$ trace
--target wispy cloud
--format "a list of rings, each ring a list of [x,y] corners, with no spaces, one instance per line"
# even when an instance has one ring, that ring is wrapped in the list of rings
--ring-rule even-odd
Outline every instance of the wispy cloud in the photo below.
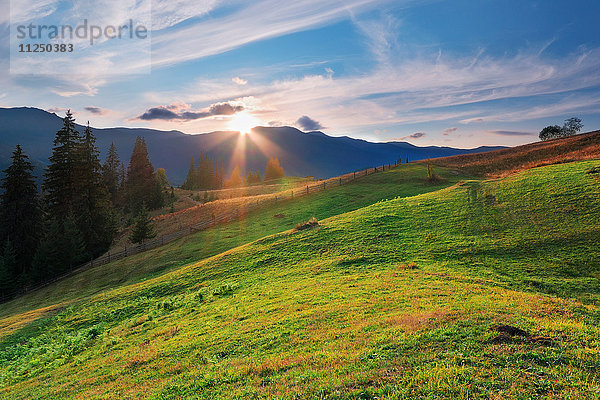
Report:
[[[232,77],[232,81],[238,85],[240,85],[242,86],[247,84],[248,82],[248,81],[242,78],[238,77],[234,77],[233,79]]]
[[[519,131],[498,130],[487,130],[486,133],[490,133],[495,135],[510,136],[534,136],[535,134],[536,133]]]
[[[407,139],[420,139],[426,136],[426,133],[424,132],[416,132],[414,133],[403,137],[391,139],[389,140],[394,141],[403,141]]]
[[[204,19],[180,29],[158,31],[153,36],[153,67],[162,67],[225,52],[250,43],[319,26],[348,17],[350,12],[358,12],[376,7],[380,4],[390,2],[386,0],[300,0],[284,2],[277,0],[261,0],[242,4],[240,8],[218,19]]]
[[[458,130],[458,128],[456,127],[450,127],[452,128],[447,128],[442,131],[442,133],[444,136],[448,136],[452,134]]]
[[[90,106],[86,107],[84,107],[84,111],[85,110],[92,114],[97,115],[105,115],[109,113],[109,110],[104,109],[102,108]]]

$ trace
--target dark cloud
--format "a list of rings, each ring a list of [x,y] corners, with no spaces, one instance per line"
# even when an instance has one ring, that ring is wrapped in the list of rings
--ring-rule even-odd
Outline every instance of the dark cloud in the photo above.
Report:
[[[416,132],[404,138],[405,139],[409,138],[412,139],[418,139],[423,137],[427,135],[426,134],[425,132]]]
[[[389,140],[392,141],[403,141],[407,139],[419,139],[427,135],[426,134],[425,132],[417,132],[410,135],[398,138],[394,138]]]
[[[213,116],[224,115],[231,115],[244,110],[244,105],[232,104],[227,102],[225,103],[216,103],[211,105],[208,109],[201,111],[187,111],[178,105],[161,106],[148,109],[146,112],[136,118],[143,120],[180,120],[187,121],[205,118]]]
[[[144,113],[138,117],[138,119],[145,120],[167,120],[180,119],[180,115],[166,108],[167,107],[159,106],[161,107],[150,108]]]
[[[242,105],[233,105],[229,103],[217,103],[210,106],[209,111],[209,115],[232,115],[245,109]]]
[[[319,130],[325,128],[319,122],[313,119],[308,116],[305,115],[301,117],[296,121],[296,125],[300,127],[302,130],[307,131],[314,131]]]
[[[448,136],[453,133],[457,131],[459,129],[455,127],[451,127],[453,128],[448,128],[444,129],[442,133],[444,136]]]
[[[93,114],[99,115],[103,115],[107,113],[107,112],[108,111],[98,107],[85,107],[84,109],[89,112]]]
[[[535,135],[535,133],[519,131],[515,131],[497,130],[493,130],[489,131],[485,131],[492,134],[507,136],[530,136]]]

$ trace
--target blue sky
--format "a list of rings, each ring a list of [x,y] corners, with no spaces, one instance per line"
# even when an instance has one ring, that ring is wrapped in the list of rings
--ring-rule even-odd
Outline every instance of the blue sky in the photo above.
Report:
[[[540,129],[575,115],[582,119],[586,130],[600,129],[600,37],[597,19],[600,12],[599,1],[417,0],[376,1],[362,0],[299,0],[292,2],[268,0],[243,1],[235,0],[153,0],[151,73],[127,74],[107,75],[97,67],[108,59],[117,70],[127,55],[96,54],[94,61],[73,58],[79,75],[21,75],[9,73],[9,14],[29,1],[0,0],[1,51],[0,106],[33,106],[62,113],[71,107],[79,120],[90,120],[93,126],[141,126],[195,133],[240,128],[252,125],[289,125],[307,129],[318,128],[333,136],[345,135],[374,141],[405,140],[418,145],[442,145],[462,147],[485,145],[514,145],[534,141]],[[30,0],[31,10],[47,9],[51,18],[69,12],[71,2],[62,0]],[[95,9],[108,10],[122,9],[128,0],[96,0]],[[115,13],[109,17],[124,19],[128,13]]]

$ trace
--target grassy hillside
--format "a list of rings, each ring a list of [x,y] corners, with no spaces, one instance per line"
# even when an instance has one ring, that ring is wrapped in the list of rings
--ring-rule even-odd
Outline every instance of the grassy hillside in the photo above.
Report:
[[[569,137],[537,142],[511,148],[484,153],[468,154],[442,158],[434,160],[435,164],[449,168],[458,168],[473,175],[492,177],[503,177],[524,170],[540,166],[583,160],[600,158],[600,130]]]
[[[398,196],[405,197],[437,190],[453,184],[466,177],[452,170],[437,170],[445,180],[432,184],[425,182],[426,171],[424,165],[410,164],[361,178],[352,183],[274,205],[270,205],[249,214],[244,219],[199,232],[150,251],[86,271],[2,305],[0,309],[0,338],[5,331],[15,329],[40,315],[35,310],[45,307],[49,307],[45,312],[107,289],[145,279],[225,251],[268,235],[291,229],[299,223],[314,217],[321,219],[358,209],[381,200]],[[227,202],[216,202],[220,212],[226,211]],[[183,227],[193,223],[193,219],[184,216]],[[231,203],[229,207],[238,207],[241,203]],[[7,316],[12,318],[1,319]]]
[[[278,233],[146,281],[107,291],[53,312],[16,331],[6,331],[0,342],[0,395],[4,398],[259,398],[537,398],[597,398],[600,394],[600,278],[599,251],[600,177],[587,173],[599,160],[541,167],[498,181],[468,181],[431,193],[385,201],[323,221],[319,228]],[[524,336],[499,333],[497,325],[510,325],[528,331]],[[160,263],[161,251],[155,253],[152,262]],[[366,196],[375,188],[366,186],[362,195]]]

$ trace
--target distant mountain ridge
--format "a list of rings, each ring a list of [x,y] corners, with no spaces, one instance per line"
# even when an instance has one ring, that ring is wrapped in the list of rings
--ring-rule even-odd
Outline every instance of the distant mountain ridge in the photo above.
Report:
[[[198,158],[201,152],[207,154],[214,159],[223,159],[230,173],[234,166],[231,162],[234,152],[239,160],[245,159],[244,169],[263,171],[268,157],[279,157],[287,174],[295,176],[313,176],[317,178],[326,178],[384,163],[392,163],[399,158],[415,160],[497,150],[505,147],[481,147],[474,149],[461,149],[434,146],[420,147],[404,142],[375,143],[347,137],[333,137],[320,132],[303,132],[293,127],[256,127],[251,135],[241,135],[236,132],[216,132],[193,135],[185,134],[179,131],[164,131],[142,128],[93,128],[102,157],[105,157],[111,142],[115,143],[122,161],[127,165],[137,135],[145,137],[152,162],[156,168],[165,168],[171,183],[178,185],[185,179],[191,157]],[[56,115],[37,108],[20,107],[16,108],[0,108],[0,169],[6,168],[12,150],[19,143],[34,162],[38,175],[50,156],[54,134],[62,127],[62,118]],[[77,129],[83,132],[84,127],[78,124]]]

